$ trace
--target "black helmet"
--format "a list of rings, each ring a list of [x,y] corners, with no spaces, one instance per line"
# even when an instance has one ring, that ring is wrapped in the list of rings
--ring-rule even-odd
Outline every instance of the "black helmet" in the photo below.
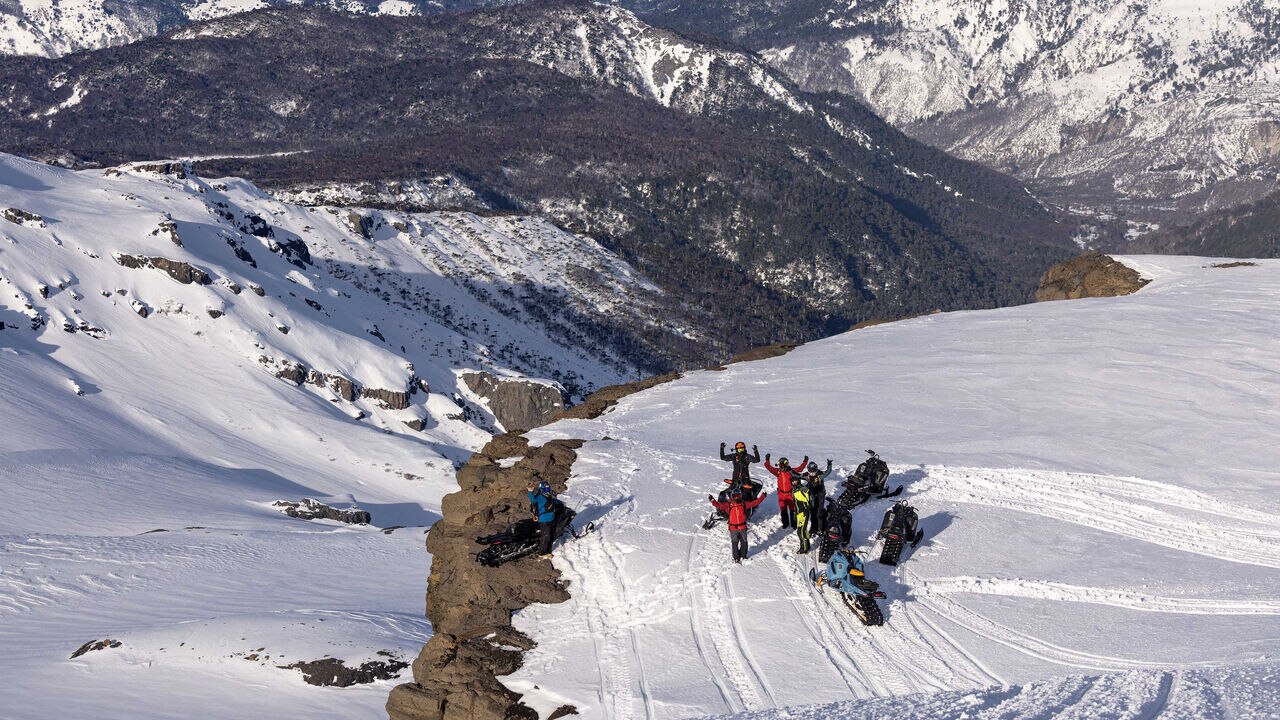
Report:
[[[736,485],[731,488],[730,497],[731,501],[738,502],[742,502],[744,498],[744,494],[740,485]]]
[[[815,473],[819,471],[819,467],[816,462],[811,462],[807,465],[807,470],[812,473]]]
[[[789,466],[789,460],[785,457],[781,457],[779,460],[779,466],[783,466],[784,467]]]

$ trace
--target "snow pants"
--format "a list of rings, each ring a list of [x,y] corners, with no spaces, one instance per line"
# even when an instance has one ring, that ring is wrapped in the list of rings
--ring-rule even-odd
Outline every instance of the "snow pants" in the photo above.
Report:
[[[554,538],[554,534],[555,520],[548,522],[539,522],[539,552],[543,555],[547,555],[551,553],[552,545]]]
[[[799,549],[799,553],[808,553],[811,548],[811,539],[809,518],[807,512],[801,511],[796,514],[796,529],[800,544]]]
[[[741,530],[730,530],[731,548],[733,560],[736,562],[746,558],[748,550],[747,530],[745,528]]]
[[[797,510],[795,501],[793,497],[784,497],[780,494],[778,500],[782,524],[783,528],[797,528],[796,516]]]

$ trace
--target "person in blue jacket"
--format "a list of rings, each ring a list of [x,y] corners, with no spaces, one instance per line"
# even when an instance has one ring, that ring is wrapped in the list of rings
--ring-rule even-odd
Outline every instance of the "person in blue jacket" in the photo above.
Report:
[[[554,528],[559,508],[563,504],[554,496],[550,483],[541,480],[537,485],[528,487],[528,497],[531,504],[531,511],[539,525],[539,546],[540,556],[543,560],[552,558],[551,550],[554,537]]]

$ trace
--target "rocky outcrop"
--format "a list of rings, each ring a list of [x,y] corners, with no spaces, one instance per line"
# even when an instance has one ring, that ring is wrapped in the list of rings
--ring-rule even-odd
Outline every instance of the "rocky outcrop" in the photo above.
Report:
[[[163,237],[168,239],[175,245],[179,247],[183,247],[183,243],[177,229],[177,224],[171,220],[165,220],[160,223],[156,229],[151,232],[151,236]]]
[[[393,657],[383,651],[389,660],[369,660],[355,667],[349,667],[341,660],[334,658],[325,658],[318,660],[297,662],[280,668],[301,670],[305,683],[316,686],[346,687],[357,684],[365,684],[380,680],[397,679],[402,670],[408,667],[408,663]]]
[[[394,687],[386,707],[391,720],[500,720],[514,718],[537,720],[537,713],[520,702],[520,695],[504,687],[497,678],[520,668],[523,650],[531,649],[535,644],[511,626],[512,612],[535,603],[558,603],[569,599],[568,591],[553,564],[530,557],[494,568],[482,567],[475,560],[475,537],[497,531],[527,515],[526,486],[545,479],[559,492],[563,491],[581,440],[559,440],[531,449],[523,436],[510,434],[495,437],[456,473],[460,489],[442,500],[442,519],[431,528],[426,545],[433,557],[425,608],[435,633],[412,665],[414,682]],[[521,457],[512,467],[501,467],[499,459]]]
[[[356,391],[354,383],[350,380],[340,375],[326,373],[313,369],[308,374],[307,382],[318,387],[327,387],[344,400],[350,402],[356,400]]]
[[[359,395],[363,398],[374,400],[380,403],[384,408],[396,410],[408,408],[410,406],[409,391],[396,391],[378,388],[369,388],[361,387]]]
[[[70,659],[75,659],[89,652],[121,647],[122,643],[118,640],[106,639],[87,642],[70,655]]]
[[[327,519],[350,524],[368,524],[372,521],[370,513],[355,507],[344,509],[335,508],[311,498],[305,498],[300,501],[276,501],[272,505],[280,509],[283,513],[291,517],[306,520]]]
[[[40,215],[16,208],[7,208],[0,213],[0,216],[12,223],[28,227],[42,228],[46,227],[45,221]]]
[[[472,392],[484,399],[489,409],[505,430],[511,432],[528,430],[552,422],[565,407],[563,394],[556,387],[528,380],[501,378],[487,372],[470,372],[460,375],[463,381]]]
[[[1042,278],[1035,295],[1036,302],[1097,297],[1111,297],[1131,294],[1146,285],[1150,281],[1141,278],[1137,272],[1109,256],[1093,251],[1053,265]]]
[[[176,281],[183,284],[191,284],[208,285],[212,283],[212,279],[207,273],[185,262],[172,260],[161,257],[134,256],[117,252],[113,257],[119,265],[132,269],[147,268],[153,268],[163,271]]]

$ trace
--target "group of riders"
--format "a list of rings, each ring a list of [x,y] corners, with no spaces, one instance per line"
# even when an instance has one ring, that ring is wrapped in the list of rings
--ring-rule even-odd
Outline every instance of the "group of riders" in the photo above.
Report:
[[[869,626],[884,622],[874,598],[884,598],[876,583],[866,578],[852,538],[852,509],[872,498],[889,498],[900,494],[902,487],[887,491],[888,465],[872,450],[869,457],[842,484],[842,490],[828,497],[827,482],[833,471],[833,460],[827,459],[824,468],[806,456],[795,466],[784,456],[774,465],[771,453],[763,456],[763,466],[776,478],[776,495],[782,527],[796,531],[799,554],[812,552],[814,535],[821,539],[817,563],[825,563],[825,572],[810,571],[810,576],[820,589],[826,586],[838,591],[846,604]],[[571,526],[575,513],[559,500],[546,480],[527,486],[531,517],[510,526],[507,530],[475,539],[486,548],[476,555],[481,564],[494,566],[535,553],[543,559],[550,559],[553,542],[567,531],[577,538],[594,531],[593,522],[579,532]],[[732,473],[718,497],[707,495],[715,511],[702,526],[707,530],[723,519],[727,523],[733,563],[740,563],[748,558],[748,521],[768,496],[761,483],[751,478],[751,465],[762,461],[758,447],[737,442],[731,454],[721,442],[719,458],[732,464]],[[923,536],[915,509],[899,501],[886,513],[877,537],[883,540],[879,562],[895,566],[905,545],[916,546]]]
[[[833,470],[832,460],[826,459],[825,468],[805,457],[795,466],[784,456],[774,466],[771,454],[765,453],[763,460],[764,468],[776,478],[777,498],[782,527],[795,530],[799,542],[797,553],[811,553],[813,536],[824,534],[831,527],[833,536],[841,539],[823,560],[827,562],[825,573],[815,573],[815,581],[849,595],[863,595],[876,592],[876,584],[865,577],[851,539],[851,510],[853,505],[885,490],[884,482],[888,475],[887,466],[875,455],[842,483],[846,491],[828,498],[826,483]],[[724,482],[729,486],[717,497],[707,496],[712,505],[727,520],[733,563],[740,563],[748,557],[748,521],[767,495],[761,484],[750,477],[750,465],[761,462],[759,448],[753,445],[749,454],[745,442],[737,442],[732,453],[726,452],[726,444],[720,444],[720,458],[732,464],[732,476]],[[714,515],[703,527],[710,527],[715,521]],[[846,501],[850,496],[859,498],[856,502]]]

